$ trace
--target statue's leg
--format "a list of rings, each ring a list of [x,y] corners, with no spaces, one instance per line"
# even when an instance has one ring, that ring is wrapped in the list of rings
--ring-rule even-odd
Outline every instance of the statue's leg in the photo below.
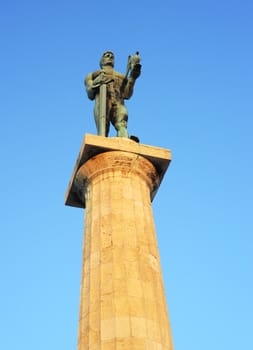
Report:
[[[108,117],[106,117],[106,128],[105,132],[106,130],[106,135],[104,136],[108,137],[110,125],[110,121]]]
[[[111,115],[111,121],[117,132],[117,137],[124,137],[128,138],[127,125],[128,118],[128,114],[125,106],[121,104],[115,104],[113,107],[113,112]]]

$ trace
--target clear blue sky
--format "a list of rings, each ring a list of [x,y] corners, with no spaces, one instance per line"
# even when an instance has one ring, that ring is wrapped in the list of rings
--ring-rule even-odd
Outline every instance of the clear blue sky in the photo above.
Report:
[[[129,132],[139,136],[142,143],[172,149],[173,160],[153,204],[154,213],[175,350],[224,350],[253,349],[253,253],[253,187],[253,136],[253,67],[253,26],[252,22],[253,4],[252,0],[210,0],[104,1],[16,1],[10,0],[1,3],[0,18],[1,37],[0,94],[1,98],[0,109],[1,122],[0,153],[1,160],[0,281],[0,348],[6,350],[65,350],[76,349],[83,231],[83,210],[64,206],[64,195],[85,133],[96,133],[92,112],[93,103],[87,99],[83,84],[84,76],[97,68],[101,54],[108,49],[114,51],[116,58],[115,67],[118,71],[125,72],[128,55],[140,50],[143,66],[142,75],[136,84],[134,96],[127,103],[129,114]]]

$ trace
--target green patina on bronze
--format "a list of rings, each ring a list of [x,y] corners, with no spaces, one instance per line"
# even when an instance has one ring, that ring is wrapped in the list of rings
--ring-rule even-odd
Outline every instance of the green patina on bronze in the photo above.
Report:
[[[98,135],[107,137],[109,133],[110,123],[115,127],[118,137],[128,137],[127,127],[128,115],[124,102],[125,99],[128,99],[132,96],[135,82],[141,73],[140,57],[138,52],[134,55],[128,57],[128,61],[126,73],[125,75],[114,70],[114,54],[110,51],[106,51],[102,56],[100,63],[100,67],[101,69],[87,75],[85,79],[85,85],[88,97],[92,100],[95,100],[94,114]],[[130,138],[138,140],[135,136]]]

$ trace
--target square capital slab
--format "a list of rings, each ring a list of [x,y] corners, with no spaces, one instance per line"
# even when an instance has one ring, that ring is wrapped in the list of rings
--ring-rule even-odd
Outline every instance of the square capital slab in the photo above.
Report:
[[[77,173],[80,167],[91,158],[101,153],[113,151],[119,151],[137,154],[149,160],[154,166],[156,168],[160,184],[172,158],[170,150],[166,149],[137,143],[127,138],[114,137],[110,138],[96,135],[86,134],[83,141],[75,166],[65,195],[65,205],[77,207],[81,208],[85,208],[85,204],[82,203],[78,197],[74,182]],[[151,200],[153,200],[155,193],[152,196]]]

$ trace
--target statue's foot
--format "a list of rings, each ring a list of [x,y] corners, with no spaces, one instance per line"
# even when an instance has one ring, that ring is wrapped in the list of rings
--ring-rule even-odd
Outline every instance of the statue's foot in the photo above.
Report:
[[[139,138],[137,136],[131,135],[129,138],[134,141],[138,143],[140,142]]]

